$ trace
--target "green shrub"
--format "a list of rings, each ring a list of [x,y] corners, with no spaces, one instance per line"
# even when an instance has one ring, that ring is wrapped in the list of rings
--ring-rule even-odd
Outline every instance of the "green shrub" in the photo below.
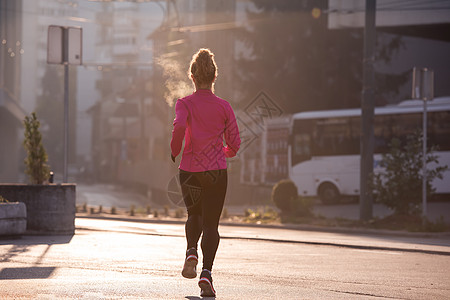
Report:
[[[442,215],[441,214],[440,218],[433,222],[434,221],[425,220],[424,226],[424,230],[428,232],[444,232],[448,230],[449,228]]]
[[[244,216],[247,217],[248,217],[254,212],[250,209],[245,209],[244,212]]]
[[[296,216],[306,217],[311,216],[313,215],[312,210],[313,203],[311,199],[306,197],[298,196],[293,203],[292,211],[294,212]]]
[[[25,172],[30,178],[31,184],[42,184],[47,181],[50,175],[50,169],[47,164],[48,158],[47,154],[42,143],[42,136],[39,130],[40,124],[39,120],[37,120],[36,114],[33,112],[30,117],[26,116],[23,122],[25,129],[24,134],[25,138],[23,144],[27,154],[25,161],[26,168]]]
[[[422,135],[420,131],[407,137],[406,143],[402,144],[400,140],[395,138],[391,140],[388,153],[382,155],[380,166],[385,169],[374,175],[371,184],[371,188],[377,201],[382,203],[394,210],[395,214],[402,215],[417,215],[421,212],[422,188],[422,161],[423,157],[422,148]],[[442,179],[443,173],[449,168],[446,166],[439,166],[438,157],[431,153],[436,149],[433,147],[426,153],[426,162],[428,167],[426,180],[427,190],[427,197],[430,198],[435,189],[432,187],[431,182],[436,178]]]
[[[291,212],[295,205],[294,203],[298,197],[298,191],[296,185],[290,180],[282,180],[275,185],[272,190],[272,194],[271,196],[272,200],[278,209],[279,208],[283,213],[287,213]]]

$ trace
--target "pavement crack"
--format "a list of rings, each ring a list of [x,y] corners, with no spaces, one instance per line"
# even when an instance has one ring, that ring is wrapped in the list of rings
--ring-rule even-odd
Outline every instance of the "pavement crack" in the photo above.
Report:
[[[368,293],[357,292],[347,291],[334,290],[330,289],[327,289],[325,290],[335,292],[343,294],[348,294],[360,296],[365,296],[377,298],[390,299],[394,299],[394,298],[385,296],[381,295],[377,295]],[[395,298],[396,299],[400,299],[402,298]],[[402,299],[407,299],[408,298],[404,298]]]

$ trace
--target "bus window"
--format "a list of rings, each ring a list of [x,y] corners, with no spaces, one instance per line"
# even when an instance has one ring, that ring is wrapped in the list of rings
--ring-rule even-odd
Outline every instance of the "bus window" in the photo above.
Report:
[[[292,166],[311,158],[311,140],[312,120],[296,120],[294,123],[292,135],[292,150],[291,154],[292,158]]]
[[[347,118],[330,118],[317,120],[316,125],[313,131],[312,152],[312,156],[347,155],[359,153],[359,147],[355,147],[354,136],[351,129],[350,122],[350,118],[346,117]]]
[[[403,114],[383,115],[379,115],[375,116],[374,129],[374,139],[375,137],[374,153],[388,153],[390,144],[393,138],[399,139],[401,143],[405,143],[407,139],[407,136],[414,134],[416,131],[421,129],[421,115],[416,113],[412,114]]]
[[[414,114],[399,114],[393,115],[394,119],[393,128],[394,128],[393,137],[400,139],[402,143],[406,141],[407,136],[413,135],[416,131],[422,129],[422,115],[416,113]]]
[[[297,159],[296,158],[297,162],[310,159],[311,155],[310,142],[310,135],[306,134],[298,134],[294,135],[294,148],[293,146],[294,155]]]
[[[358,117],[351,117],[350,120],[349,124],[350,130],[350,140],[347,146],[348,148],[348,154],[355,155],[360,153],[360,149],[361,129],[360,131],[361,125],[361,119]]]
[[[388,152],[389,145],[393,135],[394,125],[394,118],[390,115],[376,115],[374,123],[374,153],[384,153]]]
[[[435,112],[429,113],[428,125],[429,141],[429,146],[437,146],[440,151],[450,151],[450,111],[442,111],[440,112]]]

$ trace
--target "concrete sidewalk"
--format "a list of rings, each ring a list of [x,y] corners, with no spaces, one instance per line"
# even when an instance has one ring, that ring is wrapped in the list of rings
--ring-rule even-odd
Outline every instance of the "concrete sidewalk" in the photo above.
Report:
[[[450,233],[419,233],[397,232],[378,230],[357,230],[349,228],[333,228],[304,225],[262,225],[224,222],[220,224],[220,233],[222,239],[233,239],[256,240],[284,243],[297,243],[315,245],[345,247],[358,249],[415,252],[429,254],[450,255]],[[119,218],[80,217],[76,223],[78,229],[98,231],[109,231],[155,235],[164,235],[184,238],[184,221],[176,220],[167,220]],[[155,228],[173,228],[170,233],[166,230],[161,230],[154,232]],[[104,227],[104,223],[109,225]],[[179,234],[172,233],[179,232]]]

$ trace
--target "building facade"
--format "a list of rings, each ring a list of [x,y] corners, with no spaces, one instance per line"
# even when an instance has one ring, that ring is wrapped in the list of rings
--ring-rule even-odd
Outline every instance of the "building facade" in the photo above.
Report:
[[[22,16],[21,11],[22,5],[22,1],[13,1],[1,0],[0,3],[0,182],[17,182],[21,179],[19,169],[23,163],[19,136],[22,125],[22,121],[25,116],[25,112],[21,105],[21,67],[23,50],[22,45]]]

